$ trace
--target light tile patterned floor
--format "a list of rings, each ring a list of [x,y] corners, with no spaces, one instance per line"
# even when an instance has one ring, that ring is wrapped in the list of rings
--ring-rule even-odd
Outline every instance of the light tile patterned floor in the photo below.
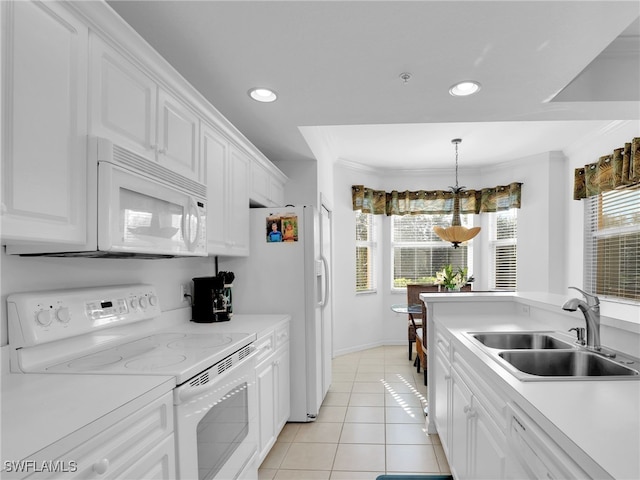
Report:
[[[259,480],[375,480],[377,476],[386,473],[449,473],[449,468],[438,437],[426,435],[423,407],[427,400],[422,372],[418,374],[408,359],[406,346],[384,346],[338,357],[333,360],[333,382],[314,423],[290,423],[285,426],[273,448],[260,467]]]

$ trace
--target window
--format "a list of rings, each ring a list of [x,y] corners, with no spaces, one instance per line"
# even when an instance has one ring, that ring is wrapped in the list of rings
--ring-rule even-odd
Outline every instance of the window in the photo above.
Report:
[[[376,246],[374,236],[374,218],[373,214],[364,213],[355,211],[356,227],[356,293],[363,293],[375,291],[374,262],[374,250]]]
[[[503,290],[516,290],[517,266],[517,209],[513,209],[492,213],[490,215],[489,243],[490,253],[490,289]]]
[[[603,296],[636,301],[640,301],[640,185],[630,189],[608,191],[586,199],[585,206],[584,286],[587,291]]]
[[[391,223],[392,231],[391,235],[393,263],[393,288],[404,288],[409,283],[432,283],[435,279],[435,273],[449,263],[455,267],[467,267],[470,254],[470,246],[462,245],[455,250],[451,244],[440,239],[433,231],[434,226],[449,226],[451,219],[451,215],[405,215],[403,216],[392,216]],[[471,227],[471,215],[461,215],[462,226]]]

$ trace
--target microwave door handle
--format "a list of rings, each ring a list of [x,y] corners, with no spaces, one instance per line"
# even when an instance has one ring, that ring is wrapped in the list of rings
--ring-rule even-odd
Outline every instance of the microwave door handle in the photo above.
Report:
[[[200,218],[196,201],[191,197],[189,197],[189,204],[183,217],[183,227],[185,243],[189,252],[194,251],[195,247],[199,242],[199,237],[201,229],[200,226],[201,220]],[[191,241],[191,224],[190,220],[192,214],[196,217],[195,236],[194,241]]]
[[[182,217],[182,227],[183,239],[188,251],[192,250],[190,239],[190,224],[189,219],[191,207],[190,201],[189,204],[184,210]]]
[[[197,203],[195,199],[191,198],[192,206],[196,220],[196,227],[195,225],[196,230],[194,239],[191,250],[195,250],[200,242],[200,238],[202,230],[201,225],[202,220],[200,216],[200,212]]]

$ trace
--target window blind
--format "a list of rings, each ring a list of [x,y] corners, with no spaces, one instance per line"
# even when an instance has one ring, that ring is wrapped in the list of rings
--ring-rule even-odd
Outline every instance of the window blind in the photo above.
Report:
[[[490,288],[498,290],[516,290],[517,286],[517,209],[510,210],[493,213],[491,219],[490,239],[491,257],[491,263]]]
[[[608,191],[586,199],[585,204],[584,286],[587,291],[601,296],[636,301],[640,301],[640,185],[629,189]]]
[[[452,248],[451,244],[440,239],[433,231],[434,226],[449,226],[451,219],[451,215],[432,215],[423,214],[417,215],[391,216],[391,235],[393,262],[393,277],[392,282],[393,288],[403,288],[409,283],[432,283],[435,279],[435,273],[450,263],[454,268],[468,266],[469,245],[462,245],[457,249]],[[461,215],[461,223],[465,226],[471,226],[471,215]]]
[[[356,225],[356,292],[369,292],[375,290],[374,261],[374,250],[375,244],[373,224],[373,214],[355,211]]]

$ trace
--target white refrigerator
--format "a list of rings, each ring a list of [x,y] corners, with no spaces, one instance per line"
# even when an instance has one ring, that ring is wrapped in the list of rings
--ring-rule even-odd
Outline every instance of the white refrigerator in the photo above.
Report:
[[[321,213],[313,206],[298,207],[252,208],[250,214],[250,256],[242,259],[226,259],[221,263],[224,270],[229,270],[235,273],[233,285],[233,311],[238,314],[287,313],[291,315],[290,341],[291,405],[290,421],[297,422],[314,421],[331,382],[332,338],[332,320],[330,263],[331,257],[331,223],[330,212],[323,207]]]

